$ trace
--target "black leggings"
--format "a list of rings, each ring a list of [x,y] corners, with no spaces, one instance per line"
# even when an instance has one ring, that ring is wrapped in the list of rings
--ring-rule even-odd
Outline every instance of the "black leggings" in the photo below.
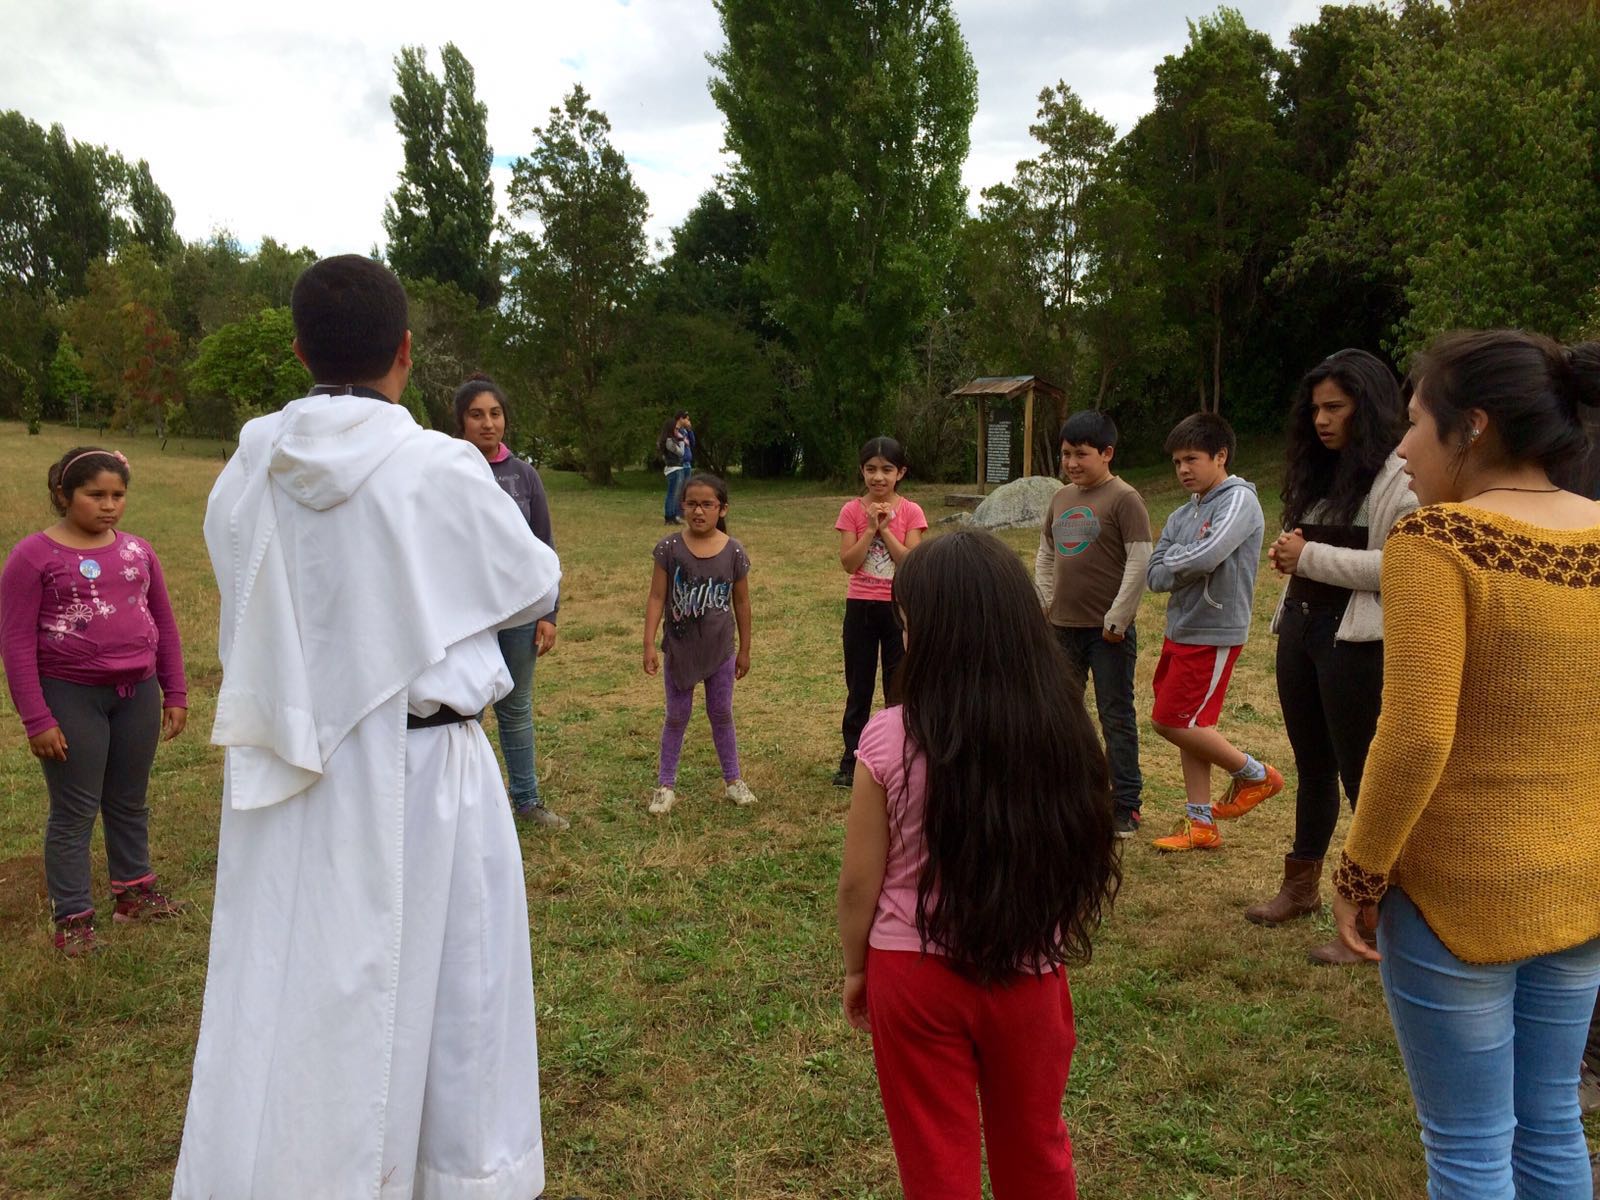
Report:
[[[844,748],[840,769],[853,770],[860,736],[870,716],[881,655],[884,698],[887,704],[892,677],[904,654],[903,634],[891,601],[847,598],[843,625],[843,652],[847,699],[842,724]]]
[[[1321,860],[1326,854],[1339,817],[1339,787],[1341,780],[1353,810],[1380,708],[1383,676],[1382,642],[1337,642],[1335,638],[1343,608],[1303,607],[1287,601],[1280,621],[1276,661],[1277,685],[1285,729],[1292,746],[1298,777],[1293,858]]]

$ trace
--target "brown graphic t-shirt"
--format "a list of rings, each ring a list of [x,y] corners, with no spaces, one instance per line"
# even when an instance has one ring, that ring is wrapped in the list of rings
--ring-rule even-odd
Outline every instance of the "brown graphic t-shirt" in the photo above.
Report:
[[[1126,544],[1152,541],[1148,512],[1138,491],[1115,475],[1087,490],[1069,483],[1056,493],[1046,514],[1042,535],[1054,551],[1054,589],[1048,618],[1053,625],[1069,628],[1100,628],[1120,589],[1127,557]]]

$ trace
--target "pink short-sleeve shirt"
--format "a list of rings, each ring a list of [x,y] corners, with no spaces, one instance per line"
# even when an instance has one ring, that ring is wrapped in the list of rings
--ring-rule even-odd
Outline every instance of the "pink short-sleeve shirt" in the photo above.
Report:
[[[882,538],[874,537],[863,564],[848,578],[847,598],[892,601],[892,583],[895,571],[895,565]],[[910,530],[927,530],[928,522],[920,506],[905,497],[896,497],[896,506],[890,517],[888,528],[903,544]],[[834,528],[858,538],[868,529],[871,523],[865,501],[855,497],[842,507]]]
[[[908,774],[905,761],[906,737],[902,705],[887,707],[872,717],[862,733],[856,758],[885,790],[890,833],[886,869],[868,939],[869,945],[878,949],[919,951],[923,948],[917,929],[917,881],[926,857],[923,828],[926,787],[926,762],[920,752],[912,754]],[[929,953],[943,953],[934,945],[928,946]]]

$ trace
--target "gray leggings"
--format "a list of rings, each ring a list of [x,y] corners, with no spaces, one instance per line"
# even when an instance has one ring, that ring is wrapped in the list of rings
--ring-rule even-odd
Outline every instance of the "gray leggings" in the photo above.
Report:
[[[41,759],[50,800],[44,850],[46,881],[56,919],[93,910],[90,844],[96,812],[102,817],[110,879],[114,889],[149,879],[147,784],[160,735],[161,691],[154,677],[133,686],[130,695],[120,695],[116,687],[89,686],[41,677],[43,695],[67,742],[67,760]]]

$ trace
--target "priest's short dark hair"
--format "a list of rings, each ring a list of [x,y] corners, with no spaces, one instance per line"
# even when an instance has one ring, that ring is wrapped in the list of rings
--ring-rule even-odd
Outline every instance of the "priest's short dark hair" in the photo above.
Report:
[[[292,290],[291,311],[299,350],[316,383],[329,384],[363,383],[384,377],[392,365],[408,329],[407,295],[397,276],[381,263],[360,255],[343,255],[322,259],[301,273]]]

